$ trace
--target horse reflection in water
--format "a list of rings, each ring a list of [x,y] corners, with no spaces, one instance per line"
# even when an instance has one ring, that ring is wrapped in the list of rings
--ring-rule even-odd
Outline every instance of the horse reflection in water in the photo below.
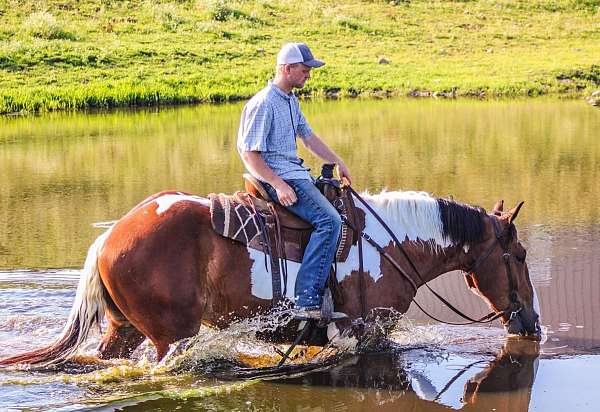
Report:
[[[358,355],[331,369],[296,378],[277,381],[283,383],[340,388],[345,388],[351,391],[322,391],[317,399],[313,391],[291,390],[275,402],[284,410],[291,410],[300,407],[313,408],[336,404],[344,408],[348,406],[344,402],[352,402],[352,406],[361,405],[355,409],[366,410],[371,407],[381,410],[404,410],[445,411],[452,409],[487,411],[528,411],[532,388],[535,378],[540,345],[536,341],[510,338],[493,361],[460,359],[466,364],[463,368],[452,367],[452,374],[448,375],[448,364],[431,367],[435,360],[428,359],[420,360],[413,357],[415,350],[402,353],[381,353]],[[262,392],[244,392],[254,404],[261,402],[253,396],[261,397]],[[440,376],[446,377],[445,381],[439,381]],[[418,350],[421,357],[422,351]]]
[[[202,325],[225,329],[234,321],[270,313],[271,307],[271,276],[266,271],[262,254],[218,235],[212,229],[208,199],[176,192],[163,192],[150,197],[139,204],[96,240],[90,249],[79,285],[74,305],[61,335],[55,343],[47,347],[0,361],[0,366],[22,363],[44,365],[61,362],[76,352],[92,329],[106,314],[108,327],[99,348],[101,358],[129,357],[146,337],[155,345],[158,359],[163,359],[172,343],[197,334]],[[403,276],[369,244],[363,247],[365,276],[360,275],[358,245],[354,245],[346,262],[338,266],[337,277],[342,298],[337,309],[356,319],[383,307],[402,313],[407,311],[419,286],[451,270],[465,270],[467,285],[497,313],[510,334],[535,335],[540,331],[536,298],[525,260],[526,253],[518,238],[514,222],[523,203],[507,212],[503,212],[503,202],[498,202],[489,215],[482,209],[448,200],[435,198],[420,192],[385,192],[377,195],[365,196],[368,204],[387,222],[420,273],[416,273],[370,212],[364,209],[365,232],[377,241],[402,266],[407,275]],[[290,322],[278,337],[281,342],[291,342],[296,334],[297,322]],[[289,264],[287,292],[293,291],[297,268]],[[350,321],[336,323],[343,330],[351,330]]]
[[[531,395],[531,389],[536,375],[538,362],[539,346],[537,342],[529,341],[509,340],[496,360],[470,380],[465,386],[464,401],[469,405],[476,405],[478,410],[494,410],[527,411]]]

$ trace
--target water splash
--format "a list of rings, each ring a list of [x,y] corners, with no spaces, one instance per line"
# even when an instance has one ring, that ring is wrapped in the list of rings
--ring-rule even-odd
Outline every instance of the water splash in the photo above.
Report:
[[[207,328],[201,328],[198,334],[191,338],[185,339],[172,345],[170,351],[160,364],[172,371],[204,371],[212,362],[230,362],[237,365],[250,364],[256,367],[270,366],[279,361],[281,349],[277,346],[258,339],[258,333],[274,332],[279,328],[288,324],[294,318],[288,307],[281,307],[275,309],[267,315],[259,315],[248,319],[238,320],[225,329],[218,330]]]
[[[411,347],[427,345],[443,346],[448,343],[451,339],[446,328],[441,328],[437,325],[424,324],[420,325],[415,323],[416,322],[402,316],[398,321],[394,328],[390,334],[390,339],[397,344],[406,347]]]
[[[225,329],[219,330],[202,327],[197,335],[173,344],[168,354],[161,362],[157,362],[155,349],[148,339],[133,353],[132,359],[103,361],[89,355],[94,353],[100,337],[97,333],[71,362],[47,372],[21,371],[15,370],[0,378],[0,386],[6,387],[16,386],[33,390],[47,388],[55,393],[70,391],[74,396],[68,400],[57,396],[51,396],[48,403],[56,406],[77,404],[86,407],[109,404],[113,407],[141,404],[149,400],[165,398],[176,400],[220,396],[231,391],[242,391],[258,379],[289,379],[336,367],[348,357],[363,349],[390,347],[394,350],[421,352],[420,348],[427,348],[425,360],[431,361],[431,356],[443,357],[444,347],[466,341],[465,336],[474,336],[478,330],[480,342],[503,335],[500,329],[486,334],[487,328],[450,328],[440,325],[418,324],[396,313],[386,312],[372,318],[363,331],[361,345],[356,346],[356,339],[346,334],[336,336],[338,346],[316,347],[299,346],[292,354],[292,358],[284,368],[274,368],[287,346],[267,343],[259,338],[260,333],[272,332],[291,321],[293,316],[288,308],[282,307],[267,315],[235,322]],[[19,326],[22,319],[15,318],[9,323]],[[57,326],[49,320],[48,328]],[[237,380],[234,384],[223,380]],[[55,333],[48,330],[47,335]],[[70,387],[78,388],[74,392]]]

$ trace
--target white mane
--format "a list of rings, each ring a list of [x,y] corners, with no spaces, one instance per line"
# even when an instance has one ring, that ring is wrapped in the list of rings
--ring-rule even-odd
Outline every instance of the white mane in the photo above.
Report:
[[[451,241],[443,236],[443,226],[439,207],[436,198],[424,192],[408,191],[384,191],[378,194],[362,193],[363,197],[367,202],[382,218],[401,242],[406,238],[411,241],[431,243],[432,242],[443,248],[451,245]],[[367,226],[383,229],[371,214],[367,212]],[[375,222],[369,226],[370,221]]]

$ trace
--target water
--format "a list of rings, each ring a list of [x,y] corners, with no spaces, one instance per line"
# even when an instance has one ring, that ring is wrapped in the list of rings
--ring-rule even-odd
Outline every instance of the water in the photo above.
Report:
[[[143,344],[130,360],[102,362],[88,355],[85,368],[50,371],[0,370],[0,410],[75,410],[87,408],[137,410],[364,410],[370,408],[435,410],[458,409],[523,411],[594,410],[600,398],[593,383],[600,370],[600,307],[599,209],[597,203],[600,186],[600,112],[580,102],[547,99],[497,102],[413,100],[307,102],[302,105],[311,124],[347,162],[357,189],[417,189],[489,208],[502,197],[509,208],[521,200],[527,201],[516,223],[528,253],[529,270],[539,295],[546,334],[543,343],[507,340],[500,327],[453,327],[431,324],[413,307],[391,336],[396,345],[382,353],[357,356],[350,354],[328,368],[291,379],[241,380],[230,369],[228,380],[205,373],[214,359],[243,360],[262,367],[276,362],[273,347],[252,337],[252,325],[238,325],[220,333],[204,331],[190,350],[172,354],[166,362],[157,365],[151,345]],[[149,194],[169,188],[200,194],[240,190],[242,167],[234,148],[240,104],[86,114],[58,114],[0,119],[0,293],[0,358],[35,348],[53,340],[60,333],[70,309],[87,248],[103,230],[91,224],[116,219]],[[480,300],[469,292],[458,273],[451,273],[433,281],[433,287],[473,316],[488,312]],[[427,293],[419,292],[418,299],[436,315],[453,320]],[[84,353],[91,355],[100,338],[98,333],[91,338]],[[319,162],[302,152],[315,172]],[[312,349],[297,363],[311,359],[317,349]]]

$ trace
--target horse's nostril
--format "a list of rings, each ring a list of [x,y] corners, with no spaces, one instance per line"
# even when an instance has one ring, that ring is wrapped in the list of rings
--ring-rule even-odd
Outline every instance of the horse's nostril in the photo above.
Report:
[[[523,320],[525,325],[527,334],[532,335],[539,337],[541,336],[541,327],[539,319],[540,319],[539,315],[534,311],[530,311]]]
[[[514,335],[522,335],[526,333],[526,329],[523,324],[520,316],[514,316],[514,317],[510,319],[508,323],[505,326],[508,333]]]

